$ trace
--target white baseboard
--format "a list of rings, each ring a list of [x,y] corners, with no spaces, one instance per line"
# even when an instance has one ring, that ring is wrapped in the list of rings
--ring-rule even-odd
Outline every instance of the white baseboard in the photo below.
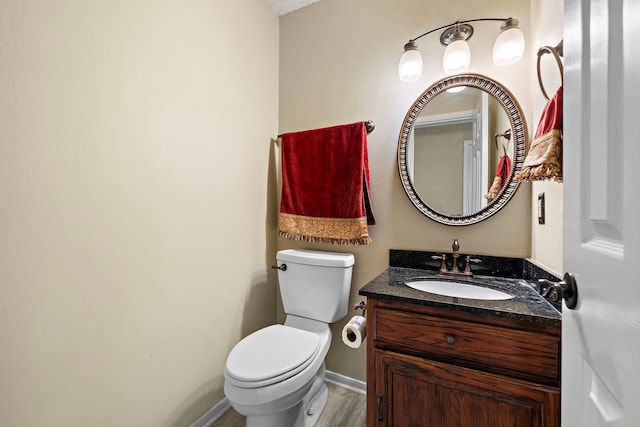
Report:
[[[331,383],[336,385],[350,390],[362,394],[366,394],[366,382],[362,381],[331,371],[326,371],[325,378],[327,383]]]
[[[189,426],[192,427],[209,427],[215,422],[219,419],[230,409],[231,409],[231,405],[226,397],[225,397],[210,409],[197,420]]]
[[[192,427],[209,427],[226,413],[231,407],[231,405],[226,397],[225,397],[210,409],[197,420],[189,426]],[[326,382],[336,385],[361,394],[366,394],[366,383],[362,381],[336,373],[332,371],[326,371]]]

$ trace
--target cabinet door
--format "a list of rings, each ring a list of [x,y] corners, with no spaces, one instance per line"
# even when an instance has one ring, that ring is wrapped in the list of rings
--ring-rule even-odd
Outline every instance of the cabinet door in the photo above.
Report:
[[[376,371],[376,401],[375,420],[369,420],[368,426],[409,427],[519,427],[540,426],[559,427],[559,393],[557,389],[455,366],[390,352],[374,349],[374,360]]]

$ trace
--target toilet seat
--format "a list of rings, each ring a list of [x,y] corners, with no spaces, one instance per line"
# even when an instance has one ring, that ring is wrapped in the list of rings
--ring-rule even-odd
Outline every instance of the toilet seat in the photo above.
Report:
[[[262,387],[282,381],[295,375],[311,364],[320,349],[320,338],[318,334],[303,330],[282,325],[272,325],[255,332],[246,337],[235,346],[230,353],[227,360],[226,371],[227,380],[239,387],[248,388],[255,388]]]

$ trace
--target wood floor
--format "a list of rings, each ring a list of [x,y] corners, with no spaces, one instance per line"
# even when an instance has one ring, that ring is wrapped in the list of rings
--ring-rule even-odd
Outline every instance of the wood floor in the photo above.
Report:
[[[327,404],[320,417],[315,427],[364,427],[366,422],[366,400],[365,395],[347,389],[343,387],[328,383],[328,388],[329,392],[328,397]],[[210,426],[213,427],[245,427],[245,418],[237,413],[234,409],[230,409],[224,416]]]

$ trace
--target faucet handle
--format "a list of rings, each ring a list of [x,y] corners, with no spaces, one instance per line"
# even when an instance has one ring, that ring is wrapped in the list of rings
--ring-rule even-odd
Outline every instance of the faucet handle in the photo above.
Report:
[[[465,264],[465,273],[471,273],[470,263],[481,263],[482,261],[481,259],[475,258],[471,258],[471,256],[467,255],[465,258],[466,263]]]
[[[441,260],[440,270],[438,270],[442,273],[447,271],[446,262],[446,254],[443,253],[442,255],[432,255],[431,258]]]

